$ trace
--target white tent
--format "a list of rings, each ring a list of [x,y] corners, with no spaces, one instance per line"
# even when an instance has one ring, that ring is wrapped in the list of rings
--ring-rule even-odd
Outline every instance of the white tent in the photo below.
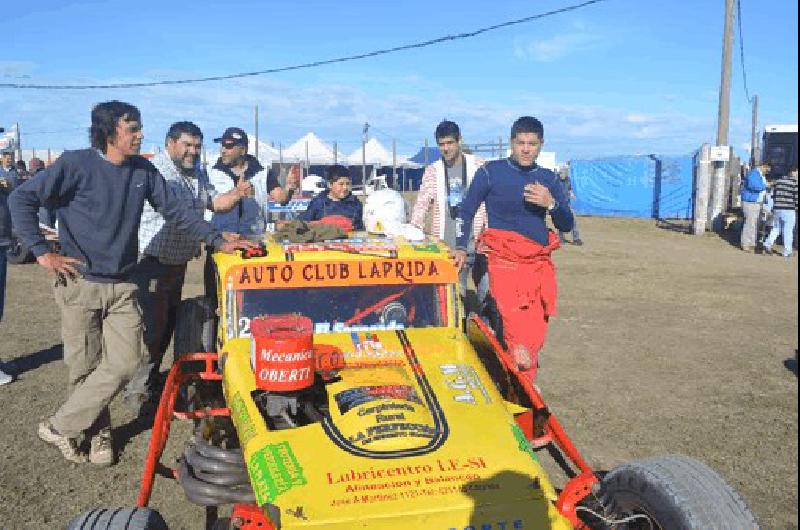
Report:
[[[347,158],[347,163],[351,165],[361,165],[364,158],[367,165],[373,165],[383,167],[389,167],[394,164],[398,167],[407,167],[411,168],[422,167],[403,156],[398,155],[394,161],[391,153],[376,139],[372,137],[362,148],[360,147],[353,151]]]
[[[307,162],[312,165],[327,165],[336,162],[344,162],[346,157],[340,152],[334,153],[334,149],[318,138],[313,132],[309,132],[282,152],[283,162]]]

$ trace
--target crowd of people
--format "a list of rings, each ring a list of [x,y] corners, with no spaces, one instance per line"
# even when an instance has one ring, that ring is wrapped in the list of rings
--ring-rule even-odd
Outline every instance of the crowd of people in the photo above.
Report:
[[[165,135],[164,149],[149,161],[140,155],[143,119],[137,107],[116,100],[97,104],[91,111],[90,148],[63,153],[49,168],[35,167],[35,177],[21,180],[16,166],[0,168],[0,288],[5,286],[4,246],[8,245],[12,218],[17,236],[30,248],[39,264],[52,273],[55,299],[61,312],[64,361],[67,367],[68,398],[53,414],[38,425],[38,437],[59,449],[67,461],[107,466],[115,463],[109,404],[121,391],[124,402],[140,416],[151,412],[163,384],[160,369],[173,334],[188,262],[201,254],[202,243],[209,251],[232,252],[256,247],[253,237],[265,233],[267,201],[286,203],[300,190],[300,174],[291,171],[282,187],[276,174],[247,153],[248,134],[233,126],[213,141],[220,143],[221,155],[207,175],[198,162],[204,135],[191,121],[174,122]],[[549,255],[560,246],[560,238],[546,227],[548,214],[558,232],[570,232],[574,227],[569,191],[556,174],[535,164],[544,140],[544,126],[534,117],[522,117],[511,128],[511,157],[486,163],[464,151],[459,126],[450,120],[440,123],[434,132],[442,157],[426,168],[410,223],[452,246],[464,293],[470,273],[479,296],[475,311],[482,312],[492,303],[503,324],[501,337],[523,371],[535,378],[538,353],[544,341],[549,317],[556,312],[555,271]],[[336,165],[327,168],[327,187],[313,198],[299,220],[312,221],[334,217],[344,218],[354,230],[364,229],[362,203],[352,193],[352,183],[347,167]],[[39,209],[57,212],[61,251],[54,253],[39,230]],[[11,377],[0,371],[0,383],[11,382]]]

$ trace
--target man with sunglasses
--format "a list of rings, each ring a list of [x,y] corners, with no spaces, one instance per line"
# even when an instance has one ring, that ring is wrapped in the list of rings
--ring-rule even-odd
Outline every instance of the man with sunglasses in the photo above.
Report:
[[[269,168],[264,168],[255,156],[248,154],[248,136],[242,129],[235,127],[228,127],[222,136],[213,140],[221,145],[219,158],[209,173],[209,181],[219,192],[225,192],[235,187],[243,178],[252,184],[252,196],[245,198],[239,202],[237,207],[226,213],[215,213],[212,218],[212,224],[220,231],[237,233],[246,236],[257,236],[263,234],[266,224],[265,212],[269,199],[284,205],[300,187],[300,182],[290,174],[287,178],[286,190],[281,186],[274,172]]]

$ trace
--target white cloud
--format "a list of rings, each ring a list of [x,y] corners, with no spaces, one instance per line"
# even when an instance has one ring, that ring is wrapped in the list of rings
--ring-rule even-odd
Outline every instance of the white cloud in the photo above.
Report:
[[[9,79],[28,79],[36,67],[35,63],[28,61],[10,61],[0,60],[0,79],[4,78]]]
[[[514,55],[519,59],[540,62],[552,62],[578,52],[592,48],[601,41],[600,36],[582,29],[572,28],[564,33],[556,35],[548,39],[543,39],[539,37],[519,37],[514,40]]]
[[[342,151],[350,151],[360,142],[362,125],[366,121],[373,126],[372,133],[389,147],[394,137],[401,154],[417,150],[427,137],[431,143],[434,126],[444,117],[458,121],[468,143],[503,140],[507,145],[510,125],[518,116],[533,114],[544,122],[546,134],[546,149],[557,151],[560,160],[578,157],[590,157],[647,152],[667,154],[690,153],[703,142],[712,140],[716,127],[714,113],[698,116],[679,111],[641,112],[637,109],[570,104],[560,100],[527,95],[496,100],[454,96],[445,87],[396,83],[367,90],[361,82],[302,83],[270,78],[254,78],[230,82],[158,87],[132,90],[42,92],[0,90],[0,126],[20,121],[25,148],[78,148],[87,145],[86,126],[91,105],[103,100],[120,99],[136,104],[143,113],[147,146],[161,144],[167,127],[174,121],[188,119],[201,126],[208,142],[228,126],[237,125],[253,131],[253,105],[259,105],[261,139],[287,145],[308,131],[314,131],[327,142],[338,141]],[[749,127],[741,127],[732,119],[731,143],[738,146],[749,138]]]

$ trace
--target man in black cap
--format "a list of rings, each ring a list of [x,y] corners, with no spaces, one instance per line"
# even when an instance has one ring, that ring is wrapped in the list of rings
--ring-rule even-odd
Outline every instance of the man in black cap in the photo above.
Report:
[[[253,189],[253,196],[240,201],[238,207],[226,213],[215,213],[211,223],[220,231],[237,233],[247,236],[257,236],[263,234],[266,224],[265,210],[269,199],[281,203],[286,203],[300,186],[299,178],[288,176],[286,190],[279,184],[276,174],[270,169],[265,169],[256,158],[248,153],[248,136],[242,129],[235,127],[228,127],[220,138],[215,138],[214,142],[220,143],[220,156],[209,173],[209,180],[219,193],[234,188],[242,177],[251,182]]]

